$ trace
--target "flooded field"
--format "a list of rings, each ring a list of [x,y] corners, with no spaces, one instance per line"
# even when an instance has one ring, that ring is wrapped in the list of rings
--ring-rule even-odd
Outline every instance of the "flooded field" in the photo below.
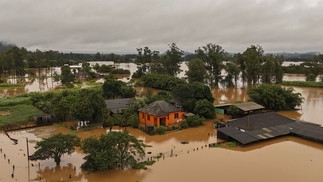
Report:
[[[323,166],[323,145],[316,143],[293,137],[285,137],[245,147],[223,148],[211,148],[204,146],[217,141],[212,121],[207,121],[204,126],[170,133],[160,136],[149,136],[139,130],[129,128],[129,133],[142,140],[147,144],[153,146],[146,149],[146,152],[153,152],[147,158],[160,152],[164,153],[166,157],[160,159],[152,166],[145,170],[115,170],[102,173],[89,173],[81,170],[80,166],[83,162],[83,154],[78,150],[70,156],[64,156],[60,167],[55,167],[54,160],[36,161],[31,161],[28,173],[28,164],[26,156],[26,136],[29,140],[29,146],[31,155],[34,151],[33,146],[42,137],[46,137],[58,132],[67,133],[71,131],[59,125],[49,126],[25,131],[11,132],[10,136],[19,140],[18,144],[14,145],[4,134],[0,134],[0,143],[2,152],[0,154],[0,181],[27,181],[28,177],[31,181],[73,181],[96,182],[112,181],[113,182],[146,182],[183,181],[187,182],[204,181],[261,181],[323,181],[323,176],[322,172]],[[84,132],[80,131],[75,133],[82,138],[95,135],[99,136],[107,131],[103,128]],[[187,144],[180,144],[181,141],[190,142]],[[122,130],[118,128],[113,128],[116,130]],[[173,151],[173,155],[171,158],[171,151]],[[10,176],[14,173],[14,177]]]
[[[72,131],[61,125],[46,126],[34,129],[10,132],[10,136],[18,140],[16,145],[4,134],[0,132],[0,181],[44,181],[67,181],[100,182],[106,181],[117,182],[154,182],[177,181],[193,182],[200,181],[206,182],[221,181],[242,181],[257,182],[286,181],[301,182],[305,181],[318,182],[323,181],[323,145],[313,142],[294,137],[283,137],[245,147],[223,148],[212,148],[206,147],[210,143],[217,142],[216,135],[212,121],[207,121],[204,126],[169,133],[162,135],[150,136],[137,129],[127,128],[130,134],[144,141],[145,144],[153,146],[146,149],[146,153],[151,152],[146,158],[162,153],[166,155],[146,170],[115,170],[102,173],[89,173],[80,169],[84,155],[79,149],[70,156],[63,156],[61,166],[56,167],[54,160],[36,161],[31,161],[28,169],[26,137],[29,139],[30,155],[35,151],[34,147],[37,141],[57,133],[76,133],[82,139],[92,136],[99,136],[107,132],[103,127],[89,131]],[[280,112],[280,114],[293,118],[316,123],[323,125],[323,119],[321,114],[323,110],[323,89],[316,88],[294,87],[297,92],[301,93],[305,100],[300,109],[296,111]],[[33,91],[46,91],[55,88],[55,82],[50,81],[51,78],[47,77],[48,71],[44,71],[42,79],[36,78],[27,82],[20,81],[14,77],[7,81],[14,83],[26,83],[27,87],[0,89],[0,98],[2,94],[11,95]],[[216,99],[215,104],[240,101],[245,101],[249,99],[247,94],[248,88],[217,88],[212,90],[212,94]],[[285,75],[283,79],[298,80],[304,75]],[[128,67],[132,73],[136,70],[135,65],[122,63],[120,67],[124,68]],[[145,88],[136,88],[141,92],[146,92]],[[114,130],[122,130],[122,128],[114,128]],[[181,144],[184,140],[187,144]]]

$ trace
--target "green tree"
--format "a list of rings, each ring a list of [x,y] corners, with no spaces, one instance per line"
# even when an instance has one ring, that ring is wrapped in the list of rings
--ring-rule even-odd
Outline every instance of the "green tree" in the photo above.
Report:
[[[204,63],[208,72],[210,81],[209,81],[211,86],[218,86],[218,84],[221,80],[221,71],[224,67],[223,61],[224,62],[227,56],[227,54],[223,48],[219,45],[215,45],[215,44],[210,43],[200,48],[199,48],[195,51],[199,59],[201,59]]]
[[[173,90],[172,93],[174,97],[181,105],[185,111],[194,112],[195,105],[198,100],[202,100],[205,99],[213,104],[214,100],[214,99],[211,92],[209,87],[201,83],[195,82],[191,84],[189,83],[177,85]]]
[[[61,69],[61,80],[62,84],[69,84],[73,82],[74,80],[74,75],[73,75],[69,66],[62,66]]]
[[[108,99],[116,98],[120,97],[124,98],[128,98],[132,97],[136,94],[136,90],[131,86],[121,81],[113,79],[107,79],[104,83],[102,88],[103,92],[103,95]]]
[[[169,45],[169,50],[167,50],[165,54],[162,58],[162,63],[165,73],[172,76],[176,76],[181,70],[180,69],[180,64],[183,60],[182,56],[184,55],[183,51],[178,48],[175,43],[173,43]]]
[[[159,60],[160,59],[158,51],[152,51],[149,47],[146,47],[142,48],[137,48],[138,55],[137,56],[136,62],[138,65],[138,73],[142,75],[143,74],[145,74],[151,72],[151,64],[157,60]]]
[[[238,64],[236,59],[232,58],[233,59],[230,59],[226,62],[225,69],[227,73],[224,80],[224,85],[227,85],[225,86],[230,87],[237,86],[237,82],[239,77],[240,71],[240,69],[239,64]]]
[[[37,143],[35,147],[36,149],[35,153],[31,156],[31,159],[36,160],[44,160],[48,159],[53,158],[57,166],[59,166],[61,161],[61,157],[65,154],[69,155],[73,153],[76,147],[80,145],[80,139],[73,135],[69,134],[65,135],[61,134],[56,134],[56,135],[38,142]]]
[[[244,62],[245,60],[246,72],[246,77],[249,85],[250,83],[255,84],[259,82],[261,74],[261,65],[263,61],[263,55],[264,51],[262,47],[258,45],[257,46],[253,45],[250,46],[250,47],[246,49],[247,50],[242,53],[243,57]]]
[[[196,101],[194,109],[194,113],[200,116],[207,118],[214,118],[215,116],[215,112],[213,104],[209,101],[205,99],[201,100]]]
[[[255,102],[262,105],[267,108],[269,109],[276,110],[291,110],[298,106],[300,106],[303,101],[303,98],[302,98],[300,93],[294,93],[294,89],[292,88],[285,88],[278,85],[265,85],[265,84],[257,87],[251,88],[248,92],[249,97]]]
[[[72,116],[77,119],[81,121],[93,121],[93,119],[92,117],[94,113],[95,112],[91,103],[88,99],[89,98],[84,98],[80,97],[75,101],[76,102],[72,104],[71,109]]]
[[[195,59],[188,62],[188,72],[187,70],[186,74],[188,78],[189,83],[198,82],[204,83],[204,82],[207,77],[207,71],[202,60],[198,59]]]
[[[94,172],[97,171],[103,171],[116,168],[120,169],[124,169],[129,167],[133,167],[137,162],[137,157],[142,158],[146,155],[144,149],[145,145],[134,137],[130,135],[126,134],[122,132],[110,132],[105,135],[103,135],[99,138],[88,138],[83,141],[82,149],[86,155],[84,158],[85,160],[81,167],[86,170]]]

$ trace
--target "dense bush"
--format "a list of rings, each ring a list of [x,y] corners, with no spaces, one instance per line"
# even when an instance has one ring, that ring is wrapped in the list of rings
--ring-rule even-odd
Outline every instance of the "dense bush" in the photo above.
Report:
[[[215,112],[214,107],[212,103],[205,99],[201,100],[196,101],[194,111],[194,113],[200,116],[207,118],[214,118],[215,116]]]
[[[118,68],[120,69],[113,69],[111,72],[111,74],[130,74],[130,70],[124,69]]]
[[[105,97],[105,98],[109,99],[118,98],[127,98],[134,97],[136,93],[136,90],[131,86],[121,81],[113,79],[107,79],[104,83],[102,89],[103,89],[103,93]]]
[[[292,88],[285,88],[278,85],[260,85],[260,86],[253,88],[251,88],[248,92],[249,97],[255,102],[264,106],[265,107],[269,109],[276,110],[290,110],[295,109],[296,106],[300,106],[303,101],[303,98],[302,98],[300,93],[294,93],[294,89]]]
[[[185,81],[179,78],[168,75],[160,74],[148,74],[141,77],[141,79],[144,86],[149,87],[170,91],[171,90],[176,86],[180,84],[184,84],[185,82]]]
[[[189,127],[195,127],[201,125],[203,125],[204,120],[205,119],[198,116],[191,116],[187,118],[186,121]]]
[[[160,126],[156,128],[155,128],[152,133],[153,134],[158,134],[159,135],[164,134],[167,130],[168,132],[168,128],[164,126]]]
[[[182,129],[188,128],[189,126],[186,120],[184,120],[180,123],[182,124],[180,125]]]
[[[214,99],[212,95],[211,91],[209,87],[201,83],[196,82],[194,83],[189,83],[177,85],[172,92],[176,100],[178,100],[185,111],[194,112],[195,106],[197,101],[205,99],[211,103],[213,103]]]
[[[97,67],[97,72],[104,73],[109,73],[113,70],[112,66],[107,65],[103,65],[99,67]]]

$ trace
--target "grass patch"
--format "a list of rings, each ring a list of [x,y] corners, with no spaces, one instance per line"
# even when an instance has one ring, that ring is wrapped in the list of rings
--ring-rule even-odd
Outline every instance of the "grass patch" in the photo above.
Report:
[[[37,115],[43,114],[43,112],[31,105],[22,104],[20,105],[10,106],[6,106],[0,107],[0,110],[10,112],[10,114],[8,115],[1,115],[0,118],[0,128],[4,128],[9,126],[13,126],[25,123],[31,121],[32,121],[34,116]]]
[[[6,97],[8,98],[4,98],[0,99],[0,107],[3,106],[11,106],[23,104],[31,104],[31,102],[30,97]]]
[[[319,82],[307,81],[283,81],[282,85],[292,86],[296,86],[311,87],[323,88],[323,82]]]
[[[140,162],[134,165],[133,168],[134,169],[142,169],[146,170],[148,168],[145,166],[150,166],[154,164],[155,162],[153,159],[152,161],[148,161]]]
[[[0,88],[3,87],[3,88],[14,87],[23,87],[26,85],[22,84],[14,84],[0,83]]]
[[[222,144],[220,144],[224,147],[236,147],[240,145],[236,142],[226,142]]]

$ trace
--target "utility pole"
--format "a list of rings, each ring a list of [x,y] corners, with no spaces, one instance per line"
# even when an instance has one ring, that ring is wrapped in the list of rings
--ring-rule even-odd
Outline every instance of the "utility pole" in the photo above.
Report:
[[[28,182],[30,181],[30,169],[29,156],[29,149],[28,138],[26,138],[27,154],[28,168]]]

